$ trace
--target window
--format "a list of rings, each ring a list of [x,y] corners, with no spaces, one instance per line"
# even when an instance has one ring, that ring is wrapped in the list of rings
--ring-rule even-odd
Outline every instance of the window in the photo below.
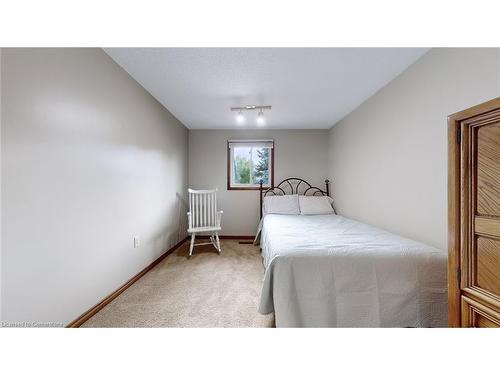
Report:
[[[228,190],[252,190],[259,189],[259,183],[261,179],[264,187],[271,187],[273,183],[274,171],[274,140],[228,140],[228,167],[227,176]]]

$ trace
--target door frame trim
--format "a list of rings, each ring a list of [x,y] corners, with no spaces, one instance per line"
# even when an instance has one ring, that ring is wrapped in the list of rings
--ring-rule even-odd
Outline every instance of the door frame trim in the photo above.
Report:
[[[491,100],[448,116],[448,226],[448,323],[450,327],[461,327],[461,301],[460,297],[461,293],[459,277],[461,272],[460,257],[461,224],[460,213],[460,194],[461,164],[460,166],[461,149],[458,136],[460,130],[461,122],[472,117],[490,112],[500,108],[500,97]]]

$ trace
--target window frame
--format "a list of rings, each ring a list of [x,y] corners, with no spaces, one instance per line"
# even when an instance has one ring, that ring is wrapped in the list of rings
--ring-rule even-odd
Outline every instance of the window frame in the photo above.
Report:
[[[231,186],[231,175],[232,165],[231,150],[230,143],[235,141],[233,140],[229,140],[226,142],[227,152],[227,190],[245,191],[246,190],[260,190],[260,185],[238,186]],[[270,185],[263,185],[266,189],[274,187],[274,140],[272,140],[273,146],[270,150]],[[238,142],[251,144],[260,142],[257,140],[238,140]]]

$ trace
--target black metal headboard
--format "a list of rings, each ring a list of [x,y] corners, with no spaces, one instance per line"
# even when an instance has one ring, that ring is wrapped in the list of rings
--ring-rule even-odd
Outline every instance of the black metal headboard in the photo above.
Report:
[[[278,184],[269,188],[265,189],[263,187],[263,182],[261,179],[259,183],[260,187],[260,216],[262,219],[262,214],[263,200],[265,196],[269,194],[278,195],[291,195],[295,194],[302,195],[310,195],[312,196],[317,195],[330,196],[330,190],[329,186],[330,182],[327,178],[325,181],[325,191],[317,187],[313,186],[306,181],[300,178],[293,177],[285,179]]]

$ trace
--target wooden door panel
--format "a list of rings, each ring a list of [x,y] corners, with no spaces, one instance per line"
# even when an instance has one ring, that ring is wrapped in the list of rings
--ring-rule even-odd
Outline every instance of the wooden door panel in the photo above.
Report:
[[[476,263],[476,285],[480,288],[496,295],[500,297],[500,241],[489,238],[481,237],[477,238]]]
[[[475,325],[474,327],[479,328],[500,328],[500,326],[489,318],[485,316],[480,314],[476,314],[476,318]]]
[[[480,127],[477,132],[477,214],[479,215],[500,217],[500,121]]]
[[[472,299],[466,297],[462,297],[462,327],[487,328],[500,328],[500,314],[497,312],[491,309]]]

